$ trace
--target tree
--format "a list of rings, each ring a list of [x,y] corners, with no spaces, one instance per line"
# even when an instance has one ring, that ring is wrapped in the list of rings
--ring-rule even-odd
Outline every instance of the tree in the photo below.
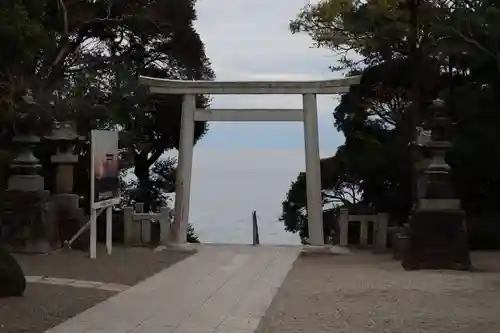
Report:
[[[323,204],[332,206],[353,204],[359,202],[359,185],[355,180],[351,179],[345,164],[343,157],[343,153],[340,148],[336,155],[330,158],[321,160],[322,177],[323,199]],[[307,244],[308,232],[307,219],[306,174],[301,172],[291,186],[282,205],[282,213],[279,219],[285,224],[285,230],[295,233],[299,233],[302,243]],[[336,229],[335,223],[329,223],[333,219],[324,219],[324,228],[326,233]],[[322,172],[326,170],[335,170],[335,173]]]
[[[129,0],[119,2],[110,0],[50,1],[17,0],[5,3],[0,14],[0,42],[11,47],[11,52],[4,52],[0,57],[0,103],[5,111],[0,116],[1,143],[9,142],[14,132],[15,121],[21,113],[27,114],[37,122],[44,121],[48,123],[53,119],[76,119],[81,133],[87,135],[91,128],[113,128],[121,130],[124,167],[133,166],[139,179],[138,199],[149,205],[154,203],[154,192],[172,191],[173,164],[156,163],[163,153],[178,146],[181,102],[178,96],[150,96],[143,87],[138,86],[137,79],[139,74],[176,79],[211,79],[213,75],[206,57],[203,44],[193,25],[196,15],[193,1],[183,1],[175,4],[167,0],[140,2]],[[28,112],[22,103],[22,97],[30,92],[39,107]],[[206,131],[206,124],[200,122],[196,127],[196,140]],[[42,136],[49,126],[37,126],[32,128]],[[198,100],[198,107],[203,107],[208,101],[201,96]],[[88,177],[88,165],[78,169]],[[88,197],[88,189],[85,185],[82,194]],[[88,157],[88,153],[83,149],[82,157]],[[84,164],[89,161],[83,158]]]
[[[180,120],[182,96],[176,95],[153,96],[143,87],[138,85],[138,75],[144,75],[171,79],[206,80],[214,77],[208,60],[205,55],[203,43],[193,27],[193,22],[196,18],[193,1],[184,1],[181,6],[175,5],[175,11],[169,1],[159,3],[160,7],[156,14],[163,12],[162,18],[166,24],[159,26],[140,25],[123,27],[115,35],[105,40],[103,49],[90,55],[90,63],[102,64],[99,70],[100,74],[106,81],[105,85],[107,93],[104,104],[112,112],[113,122],[121,129],[120,144],[124,167],[131,166],[138,180],[127,184],[127,195],[131,201],[144,203],[146,211],[167,205],[165,193],[173,192],[175,188],[175,159],[161,159],[163,154],[179,146]],[[196,122],[195,127],[195,142],[208,130],[205,122]],[[204,108],[209,101],[201,95],[197,100],[197,108]],[[95,70],[95,66],[90,66],[89,71]],[[194,232],[191,226],[189,236]]]
[[[174,9],[169,2],[160,3],[158,11],[164,13],[163,19],[166,24],[159,26],[139,25],[124,28],[106,40],[105,49],[94,55],[94,62],[108,64],[101,72],[108,80],[109,93],[105,104],[112,111],[114,123],[122,129],[121,137],[122,158],[134,167],[134,172],[138,179],[137,189],[134,194],[136,201],[144,202],[147,210],[154,202],[154,191],[173,191],[172,182],[151,178],[151,168],[161,169],[167,174],[176,175],[163,163],[155,164],[165,152],[179,146],[180,116],[182,104],[182,96],[174,95],[150,96],[145,87],[138,86],[138,75],[154,76],[163,78],[196,80],[214,78],[206,57],[203,44],[193,26],[193,22],[196,18],[193,1],[183,1],[181,6],[177,4]],[[195,126],[195,140],[199,139],[207,130],[206,123],[198,122]],[[207,105],[207,98],[200,97],[197,101],[199,109]],[[171,170],[175,165],[168,163]]]
[[[391,212],[394,218],[405,220],[411,205],[411,162],[408,156],[407,139],[404,132],[405,114],[409,104],[409,92],[411,81],[408,60],[395,60],[368,68],[362,72],[362,79],[359,86],[351,88],[350,92],[342,96],[339,104],[334,113],[335,125],[346,137],[345,143],[339,147],[335,156],[322,161],[322,185],[325,195],[325,199],[329,199],[329,193],[334,192],[335,205],[346,206],[359,202],[370,206],[381,211]],[[291,200],[300,210],[305,208],[305,188],[300,188],[293,184],[283,205],[283,219],[287,230],[294,232],[301,229],[290,227],[296,219],[291,219],[288,207]],[[302,230],[307,218],[302,214],[298,224]],[[434,71],[429,67],[428,77],[432,77]],[[438,76],[435,82],[441,81]],[[305,174],[297,180],[305,178]],[[296,200],[299,196],[302,201]]]
[[[334,113],[336,127],[346,135],[346,143],[339,149],[348,163],[350,178],[358,180],[362,200],[380,210],[397,212],[401,222],[411,206],[409,181],[412,168],[406,147],[412,139],[408,136],[410,129],[426,122],[429,115],[427,103],[438,96],[445,100],[447,110],[457,124],[454,146],[448,158],[453,170],[454,178],[464,207],[468,212],[492,209],[496,210],[492,203],[499,194],[500,183],[494,170],[500,160],[496,147],[496,134],[498,101],[498,67],[495,52],[500,36],[496,27],[497,3],[493,1],[463,1],[459,2],[420,0],[418,11],[419,24],[415,33],[422,64],[418,69],[425,84],[418,86],[421,103],[416,121],[408,121],[409,106],[415,95],[412,85],[412,65],[410,58],[411,13],[408,1],[341,1],[325,0],[318,4],[305,7],[290,25],[292,32],[306,32],[311,36],[316,46],[328,48],[341,55],[340,64],[332,69],[345,69],[362,74],[362,83],[343,96]],[[323,173],[337,174],[332,167],[321,169]],[[326,190],[331,185],[324,184]]]

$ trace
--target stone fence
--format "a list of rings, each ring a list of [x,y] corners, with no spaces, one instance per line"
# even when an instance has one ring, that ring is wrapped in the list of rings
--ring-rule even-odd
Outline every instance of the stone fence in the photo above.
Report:
[[[160,212],[156,213],[151,212],[149,213],[144,213],[144,204],[139,203],[135,205],[135,211],[133,207],[128,207],[124,208],[124,244],[129,246],[134,245],[141,245],[148,244],[151,240],[151,223],[158,221],[160,228],[160,243],[166,245],[170,238],[172,218],[172,209],[165,207],[160,208]]]
[[[339,228],[340,226],[340,246],[348,246],[349,235],[348,226],[350,222],[360,222],[360,246],[368,246],[369,230],[369,223],[373,223],[373,249],[377,252],[383,252],[387,250],[388,230],[388,214],[384,213],[372,214],[374,213],[355,213],[351,212],[347,209],[340,209]]]

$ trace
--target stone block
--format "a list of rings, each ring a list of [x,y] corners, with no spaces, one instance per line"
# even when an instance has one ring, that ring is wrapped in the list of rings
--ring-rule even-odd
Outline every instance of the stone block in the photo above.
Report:
[[[462,270],[471,268],[471,263],[468,248],[465,218],[464,212],[460,210],[437,211],[423,210],[416,210],[410,220],[409,238],[408,250],[403,255],[403,267],[408,270],[421,269],[457,269]]]
[[[33,191],[29,192],[7,190],[5,194],[4,208],[2,214],[1,238],[7,250],[19,252],[36,253],[45,253],[60,247],[57,230],[54,220],[51,216],[52,209],[51,209],[48,201],[49,191]]]

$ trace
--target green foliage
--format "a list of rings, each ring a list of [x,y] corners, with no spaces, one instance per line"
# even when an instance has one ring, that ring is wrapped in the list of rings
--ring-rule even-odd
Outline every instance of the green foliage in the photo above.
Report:
[[[357,203],[359,200],[359,183],[350,176],[343,154],[338,152],[335,156],[321,160],[322,179],[323,197],[323,204],[335,207]],[[282,213],[279,220],[285,224],[285,230],[294,233],[298,233],[302,243],[307,244],[308,233],[306,199],[306,174],[302,171],[294,182],[293,181],[284,201],[282,203]],[[324,213],[324,226],[325,234],[328,235],[337,229],[337,216],[338,210],[332,209]]]
[[[182,101],[179,96],[152,96],[138,82],[138,74],[173,79],[210,79],[214,76],[202,42],[193,25],[196,16],[194,0],[174,2],[168,0],[146,1],[81,0],[75,1],[13,0],[1,2],[0,11],[0,43],[10,50],[0,55],[0,131],[0,149],[12,149],[8,144],[16,131],[21,117],[27,116],[31,122],[31,130],[40,136],[47,135],[52,120],[76,120],[80,134],[87,136],[91,129],[117,129],[121,131],[120,142],[124,168],[133,167],[139,182],[128,186],[131,191],[126,194],[150,206],[158,206],[165,192],[174,191],[175,161],[159,161],[160,157],[167,151],[178,147],[181,105]],[[76,169],[76,192],[88,198],[88,145],[78,148],[80,162]],[[53,172],[46,157],[53,147],[45,145],[37,150],[45,168],[44,173],[49,181]],[[204,122],[195,125],[196,141],[208,130]],[[28,94],[33,97],[34,104],[28,107],[22,98]],[[198,96],[198,108],[208,104],[207,98]]]
[[[497,111],[500,106],[500,60],[498,50],[500,43],[499,23],[500,3],[496,1],[447,1],[421,0],[418,7],[411,7],[409,1],[348,1],[324,0],[315,5],[306,6],[290,25],[292,33],[304,32],[310,35],[317,47],[326,47],[341,55],[340,62],[334,69],[346,69],[355,74],[362,74],[361,84],[343,96],[334,113],[335,125],[347,138],[332,159],[342,161],[342,167],[335,163],[322,167],[323,179],[332,178],[322,184],[325,191],[349,184],[358,185],[361,201],[381,211],[391,212],[392,220],[404,221],[411,207],[411,183],[412,165],[407,145],[412,139],[409,125],[425,125],[429,115],[428,102],[438,97],[444,99],[449,115],[456,124],[454,146],[447,158],[452,167],[455,184],[463,206],[469,214],[499,211],[495,204],[500,192],[500,178],[497,171],[500,166],[500,156],[498,148],[500,119]],[[411,123],[409,116],[410,105],[414,97],[414,75],[420,75],[423,84],[417,89],[424,102],[418,113],[417,123]],[[305,190],[294,183],[283,206],[288,207],[288,201],[298,204],[294,211],[302,211],[305,206]],[[416,72],[410,59],[412,32],[416,33],[416,45],[423,65]],[[304,229],[308,219],[304,216],[299,224],[292,218],[283,219],[287,229],[295,232]],[[478,221],[474,227],[474,240],[482,230]],[[418,18],[419,26],[412,26],[412,12]],[[297,181],[306,178],[301,174]]]
[[[187,235],[187,242],[190,243],[200,243],[200,241],[198,237],[195,232],[194,226],[192,224],[188,224]]]
[[[286,199],[282,204],[282,213],[280,220],[284,222],[286,230],[294,233],[301,232],[301,238],[305,237],[308,235],[303,231],[307,222],[307,217],[305,213],[304,208],[306,205],[305,193],[306,189],[306,183],[305,174],[303,171],[292,184],[287,194]]]

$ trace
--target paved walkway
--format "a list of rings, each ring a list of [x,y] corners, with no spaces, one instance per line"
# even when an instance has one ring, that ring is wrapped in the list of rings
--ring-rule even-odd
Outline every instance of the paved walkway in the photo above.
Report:
[[[112,283],[108,283],[97,281],[84,280],[63,278],[43,276],[26,276],[26,281],[29,283],[56,285],[67,286],[79,288],[86,288],[120,292],[126,290],[131,286],[124,284]]]
[[[300,252],[301,247],[245,246],[205,245],[200,247],[198,253],[126,290],[50,330],[46,333],[228,333],[253,333]]]

